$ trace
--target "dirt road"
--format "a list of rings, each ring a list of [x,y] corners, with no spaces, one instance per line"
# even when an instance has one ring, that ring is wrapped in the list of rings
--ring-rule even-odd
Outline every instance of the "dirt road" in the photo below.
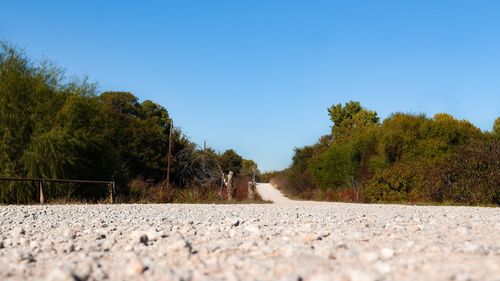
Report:
[[[270,201],[271,201],[276,204],[298,204],[299,202],[300,201],[295,201],[290,199],[286,197],[278,190],[270,184],[268,183],[258,183],[257,186],[257,192],[259,193],[263,200]]]

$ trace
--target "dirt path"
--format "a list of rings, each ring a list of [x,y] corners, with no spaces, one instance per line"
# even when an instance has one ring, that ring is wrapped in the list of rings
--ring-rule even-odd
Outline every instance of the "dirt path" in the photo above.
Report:
[[[264,200],[271,201],[276,204],[296,204],[302,202],[300,201],[295,201],[290,199],[286,197],[278,190],[270,184],[268,183],[258,183],[257,186],[257,191]]]
[[[290,199],[284,195],[281,191],[276,188],[271,184],[267,183],[257,183],[257,191],[265,201],[271,201],[275,204],[282,205],[317,205],[315,206],[321,205],[326,206],[334,204],[346,204],[348,203],[330,202],[314,201],[300,200],[296,200]]]

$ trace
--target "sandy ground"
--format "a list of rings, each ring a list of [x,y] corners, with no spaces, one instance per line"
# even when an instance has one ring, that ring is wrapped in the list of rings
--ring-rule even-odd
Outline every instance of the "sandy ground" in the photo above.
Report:
[[[0,280],[353,280],[500,280],[500,208],[448,207],[299,202],[287,199],[270,185],[259,185],[258,190],[264,199],[274,200],[276,204],[218,205],[175,205],[171,204],[145,205],[63,205],[41,206],[0,206]]]
[[[266,183],[260,183],[258,184],[257,185],[257,192],[261,195],[262,199],[267,201],[271,201],[275,204],[295,204],[308,203],[305,201],[298,201],[292,200],[286,197],[282,194],[282,192],[275,188],[270,184]]]

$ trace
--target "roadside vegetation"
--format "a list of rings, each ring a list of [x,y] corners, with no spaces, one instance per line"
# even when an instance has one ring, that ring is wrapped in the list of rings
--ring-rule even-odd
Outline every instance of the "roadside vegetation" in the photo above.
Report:
[[[492,131],[483,132],[466,120],[458,120],[445,112],[429,117],[422,114],[396,113],[381,121],[376,112],[365,108],[358,102],[352,101],[345,104],[337,104],[327,109],[332,123],[331,135],[322,136],[316,144],[295,149],[291,166],[284,171],[267,173],[261,175],[293,198],[334,201],[424,204],[428,203],[472,205],[500,205],[500,117],[494,121]]]
[[[190,140],[179,128],[174,128],[172,136],[172,159],[170,185],[165,182],[167,156],[171,118],[166,108],[150,100],[141,101],[131,93],[112,91],[98,92],[96,84],[89,83],[87,79],[68,79],[61,69],[48,62],[34,64],[20,51],[6,42],[0,45],[0,177],[84,179],[89,180],[111,180],[117,182],[116,197],[118,202],[219,202],[228,196],[219,188],[223,183],[223,175],[231,171],[235,174],[235,200],[243,200],[246,196],[247,184],[255,174],[260,174],[254,161],[242,158],[236,151],[230,150],[220,153],[210,148],[201,148]],[[47,184],[46,194],[49,202],[68,202],[76,200],[86,202],[99,202],[105,200],[108,190],[104,186],[92,185]],[[37,203],[38,190],[34,183],[0,181],[0,203]]]

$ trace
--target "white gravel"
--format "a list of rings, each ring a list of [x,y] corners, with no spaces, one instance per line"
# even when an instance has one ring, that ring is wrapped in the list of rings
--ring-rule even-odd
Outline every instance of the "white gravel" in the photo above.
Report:
[[[467,207],[420,207],[412,206],[290,202],[284,204],[240,205],[79,205],[27,206],[0,206],[0,280],[353,280],[500,280],[500,209]]]

